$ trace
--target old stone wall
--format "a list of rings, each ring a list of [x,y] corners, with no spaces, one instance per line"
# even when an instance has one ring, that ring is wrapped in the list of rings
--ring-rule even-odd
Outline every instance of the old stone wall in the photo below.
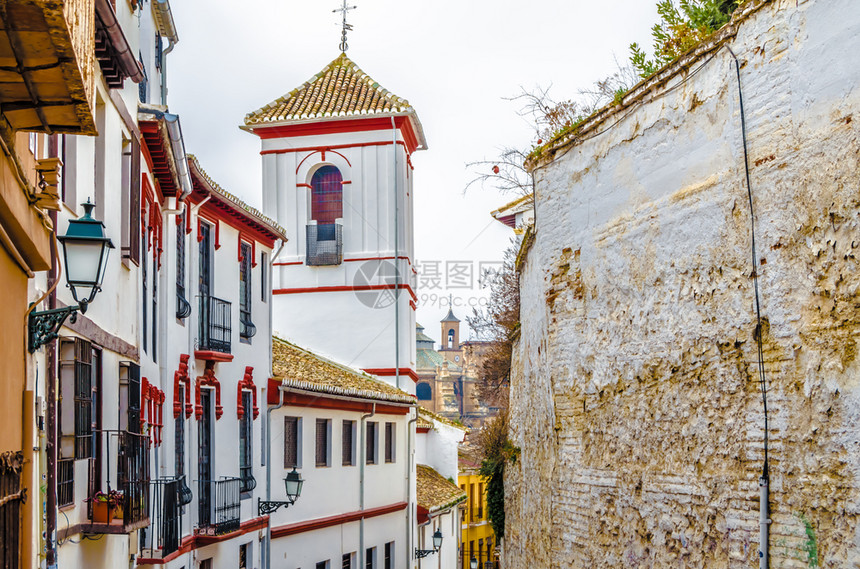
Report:
[[[718,45],[646,93],[630,92],[641,101],[585,127],[577,141],[536,162],[536,234],[521,264],[522,326],[514,355],[511,399],[512,439],[522,452],[507,474],[506,568],[674,567],[757,567],[759,477],[763,463],[764,415],[758,380],[749,206],[746,190],[737,79],[730,51]],[[776,0],[749,3],[733,24],[736,31],[720,40],[738,54],[747,122],[762,305],[764,353],[768,382],[772,525],[770,541],[771,568],[860,567],[860,362],[856,359],[860,319],[860,95],[860,11],[855,0]]]

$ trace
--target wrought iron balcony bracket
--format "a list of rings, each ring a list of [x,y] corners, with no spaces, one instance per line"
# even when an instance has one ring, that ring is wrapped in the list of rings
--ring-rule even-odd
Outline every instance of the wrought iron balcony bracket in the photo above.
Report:
[[[70,317],[70,322],[75,323],[78,311],[85,312],[85,305],[71,306],[43,311],[34,311],[30,313],[28,320],[28,349],[30,353],[34,353],[40,347],[58,337],[59,331],[66,319]]]
[[[421,550],[416,548],[415,551],[414,557],[417,559],[421,559],[431,554],[436,553],[439,551],[435,549],[425,550]]]
[[[258,498],[258,515],[268,515],[275,512],[282,507],[287,507],[294,505],[294,501],[264,501]]]

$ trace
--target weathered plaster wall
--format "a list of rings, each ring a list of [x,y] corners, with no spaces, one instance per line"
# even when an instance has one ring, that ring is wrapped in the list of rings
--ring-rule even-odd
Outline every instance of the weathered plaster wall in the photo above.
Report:
[[[522,332],[515,349],[512,385],[512,439],[521,449],[520,459],[508,469],[506,567],[757,567],[758,527],[758,478],[763,460],[763,412],[756,372],[755,321],[750,251],[750,217],[745,185],[736,76],[729,52],[721,48],[697,74],[676,76],[625,117],[623,111],[537,168],[537,234],[522,267]],[[857,567],[860,562],[860,452],[860,364],[856,359],[860,317],[860,279],[856,257],[860,241],[860,78],[860,11],[853,0],[776,0],[751,13],[729,44],[741,60],[755,208],[766,366],[770,383],[771,497],[771,567]]]

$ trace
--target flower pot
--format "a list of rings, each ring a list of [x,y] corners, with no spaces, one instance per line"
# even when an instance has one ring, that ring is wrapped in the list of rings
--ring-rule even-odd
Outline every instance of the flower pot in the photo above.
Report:
[[[92,502],[92,522],[105,524],[110,523],[112,516],[111,508],[108,501],[99,501],[97,500]]]

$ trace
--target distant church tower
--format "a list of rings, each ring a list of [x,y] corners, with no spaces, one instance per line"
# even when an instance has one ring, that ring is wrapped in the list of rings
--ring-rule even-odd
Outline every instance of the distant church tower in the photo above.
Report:
[[[440,351],[456,350],[457,351],[461,350],[459,333],[460,321],[453,313],[453,309],[449,308],[449,312],[441,322],[441,339],[442,347]]]
[[[413,168],[410,155],[427,147],[419,117],[409,103],[387,91],[357,67],[344,53],[304,84],[262,108],[245,116],[245,129],[261,138],[263,174],[263,210],[285,228],[289,239],[276,262],[272,276],[273,298],[273,330],[288,340],[347,365],[366,371],[415,394],[415,298],[413,215]]]

